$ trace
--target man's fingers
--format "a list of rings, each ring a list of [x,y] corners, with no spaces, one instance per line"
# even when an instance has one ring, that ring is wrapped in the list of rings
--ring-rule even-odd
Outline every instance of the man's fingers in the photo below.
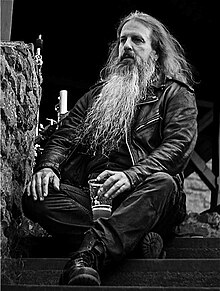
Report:
[[[42,197],[46,197],[48,194],[48,187],[49,183],[50,175],[46,174],[48,175],[42,176],[41,180],[42,192]]]
[[[58,191],[59,189],[60,180],[59,179],[56,174],[49,172],[51,173],[49,173],[42,178],[42,189],[43,195],[45,198],[48,194],[48,187],[50,183],[52,185],[54,189]]]
[[[99,181],[105,180],[111,176],[115,174],[115,172],[114,171],[106,170],[104,171],[97,176],[96,180]]]
[[[31,196],[30,185],[31,187],[31,182],[29,182],[26,188],[27,196]]]
[[[111,187],[113,188],[113,187],[117,188],[123,184],[123,177],[121,176],[121,172],[112,172],[112,174],[103,184],[103,188],[107,190]]]
[[[32,194],[33,199],[36,201],[37,200],[36,185],[35,179],[33,176],[31,183],[30,190]]]
[[[36,193],[40,201],[44,200],[43,193],[44,193],[43,184],[44,183],[43,180],[44,178],[42,177],[44,176],[39,173],[37,173],[37,174],[33,176],[33,181],[35,181],[35,187]]]
[[[119,181],[113,184],[111,183],[109,186],[109,190],[107,190],[104,194],[104,195],[106,198],[110,198],[111,197],[112,199],[113,194],[119,191],[119,190],[122,186],[123,185],[123,181],[121,180],[119,180]],[[111,185],[113,186],[110,186]]]
[[[109,197],[122,186],[123,182],[123,180],[121,180],[118,174],[119,173],[113,173],[115,174],[111,176],[105,181],[100,189],[99,193],[101,194],[101,193],[106,197],[108,198]]]
[[[58,177],[56,176],[58,175],[53,175],[53,176],[50,181],[51,181],[52,184],[55,190],[59,191],[60,187],[60,181]]]
[[[107,170],[102,173],[100,173],[104,175],[109,174],[109,178],[105,181],[99,191],[99,194],[101,194],[105,196],[107,198],[113,198],[117,196],[119,194],[125,191],[130,189],[130,182],[127,177],[123,172],[113,171],[109,171]]]
[[[121,193],[127,190],[127,186],[124,184],[121,185],[121,186],[116,192],[112,194],[111,198],[113,199],[114,198]]]
[[[28,183],[27,188],[27,194],[28,196],[32,196],[34,200],[37,200],[39,198],[40,201],[44,200],[44,196],[45,198],[48,194],[48,189],[49,183],[57,190],[59,190],[59,184],[60,182],[58,176],[54,173],[52,169],[48,168],[43,168],[43,169],[33,175],[31,181]]]

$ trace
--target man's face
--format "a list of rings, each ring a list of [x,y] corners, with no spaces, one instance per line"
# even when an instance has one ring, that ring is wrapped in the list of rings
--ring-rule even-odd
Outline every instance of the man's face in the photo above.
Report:
[[[136,58],[137,62],[140,58],[143,62],[147,63],[148,59],[150,55],[154,55],[156,54],[154,50],[152,49],[151,44],[151,30],[139,22],[134,20],[130,20],[123,26],[121,31],[119,43],[119,52],[118,59],[119,57],[119,62],[126,63],[131,62],[132,64]]]

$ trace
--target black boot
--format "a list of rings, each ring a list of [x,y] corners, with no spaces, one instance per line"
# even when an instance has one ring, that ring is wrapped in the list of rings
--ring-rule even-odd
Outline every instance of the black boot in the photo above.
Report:
[[[84,239],[79,250],[72,255],[70,259],[65,266],[60,278],[59,285],[80,285],[85,286],[100,285],[101,283],[99,274],[99,270],[104,261],[105,257],[106,251],[104,244],[96,235],[91,229],[85,235]]]

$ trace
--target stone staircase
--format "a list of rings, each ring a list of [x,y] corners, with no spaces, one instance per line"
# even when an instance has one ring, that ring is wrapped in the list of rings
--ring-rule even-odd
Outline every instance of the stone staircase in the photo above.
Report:
[[[176,238],[168,245],[164,249],[167,258],[155,259],[143,259],[132,257],[117,265],[105,271],[105,274],[101,275],[102,281],[102,287],[58,286],[59,277],[63,267],[68,259],[66,258],[55,258],[51,257],[47,258],[36,258],[8,259],[1,261],[7,268],[9,272],[2,274],[2,291],[47,291],[83,290],[81,291],[115,290],[119,291],[136,290],[214,290],[220,290],[220,238],[184,237],[186,238]],[[10,272],[14,275],[10,277]]]

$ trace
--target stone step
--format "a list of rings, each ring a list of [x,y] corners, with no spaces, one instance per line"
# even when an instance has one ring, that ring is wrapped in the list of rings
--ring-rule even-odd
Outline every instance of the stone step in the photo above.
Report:
[[[216,258],[220,258],[220,238],[215,237],[215,238],[192,237],[187,238],[183,237],[185,238],[178,237],[180,238],[175,238],[172,242],[165,246],[166,258]]]
[[[146,287],[163,288],[186,288],[190,290],[189,288],[200,288],[199,291],[202,288],[219,288],[220,284],[220,259],[127,259],[122,263],[114,266],[105,271],[105,275],[101,275],[102,287],[111,288],[116,287],[127,286],[127,291],[131,287],[135,287],[139,290],[144,287],[142,290],[151,290]],[[29,290],[27,289],[12,289],[23,285],[27,288],[31,287],[43,285],[40,290],[66,290],[58,286],[57,289],[49,289],[45,286],[53,286],[58,285],[58,281],[63,267],[68,259],[62,258],[26,258],[28,259],[12,260],[7,259],[2,261],[5,266],[8,264],[8,268],[12,273],[15,269],[17,274],[14,274],[14,282],[11,275],[10,281],[3,273],[2,282],[5,291],[14,290]],[[210,290],[220,290],[220,289],[207,289]],[[81,289],[84,290],[93,290],[91,289]]]
[[[215,237],[211,238],[209,237],[205,238],[201,237],[177,237],[165,245],[164,249],[166,253],[166,258],[220,258],[220,238]],[[65,246],[62,246],[62,242],[58,242],[51,237],[37,237],[33,238],[25,238],[19,247],[19,249],[26,250],[22,253],[21,257],[29,257],[36,258],[47,257],[51,258],[60,257],[67,257],[67,253],[65,253]],[[131,257],[133,258],[137,257],[137,253],[133,253]]]
[[[72,290],[85,291],[135,291],[219,291],[219,287],[156,287],[140,286],[136,287],[128,286],[105,286],[95,287],[85,286],[87,287],[77,286],[74,287],[70,286],[61,286],[53,285],[49,286],[45,285],[38,286],[40,285],[3,285],[1,290],[4,291],[68,291]]]

